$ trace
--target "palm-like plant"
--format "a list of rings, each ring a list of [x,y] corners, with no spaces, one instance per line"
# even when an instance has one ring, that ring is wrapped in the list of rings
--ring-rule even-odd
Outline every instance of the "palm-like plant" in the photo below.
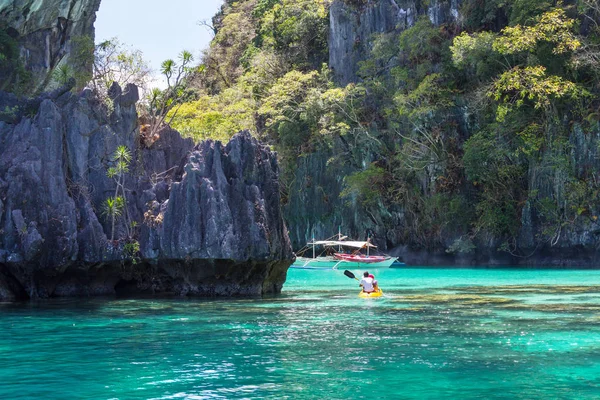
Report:
[[[110,197],[106,199],[103,208],[103,214],[106,216],[111,218],[111,243],[114,239],[115,221],[117,217],[121,216],[124,208],[125,208],[125,202],[122,196],[115,197]]]
[[[58,83],[58,84],[63,85],[67,84],[69,80],[73,75],[73,73],[71,69],[68,65],[64,64],[63,64],[56,68],[53,75],[54,80]]]
[[[116,186],[114,196],[106,199],[104,206],[104,214],[111,218],[111,241],[115,240],[114,239],[115,220],[124,213],[128,223],[126,224],[127,236],[130,237],[129,225],[129,216],[126,203],[125,184],[125,176],[129,171],[129,165],[132,159],[131,153],[126,146],[122,145],[116,149],[111,158],[114,165],[107,170],[107,176],[115,180]]]
[[[150,93],[149,100],[149,112],[152,119],[151,124],[151,136],[157,133],[164,123],[168,113],[175,107],[182,104],[185,94],[184,85],[187,77],[196,69],[190,66],[194,59],[192,53],[184,50],[179,55],[179,63],[171,59],[166,60],[162,62],[160,70],[167,80],[167,88],[162,91],[155,89]],[[170,120],[166,123],[170,123],[177,112],[171,114]]]

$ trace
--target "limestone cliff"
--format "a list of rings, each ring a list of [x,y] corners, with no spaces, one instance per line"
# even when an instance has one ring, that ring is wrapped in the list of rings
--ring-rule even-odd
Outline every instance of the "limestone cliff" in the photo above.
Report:
[[[207,141],[197,146],[170,129],[163,129],[159,139],[148,147],[140,141],[135,104],[138,99],[137,88],[129,84],[123,91],[115,84],[111,90],[111,112],[87,90],[78,95],[63,89],[30,104],[26,115],[17,115],[12,123],[0,122],[0,299],[143,292],[206,295],[258,295],[280,291],[293,256],[279,205],[278,167],[275,154],[245,132],[239,133],[225,146],[218,142]],[[132,151],[132,161],[125,181],[127,208],[116,224],[115,242],[110,241],[111,221],[103,212],[105,200],[115,194],[115,181],[107,176],[112,154],[120,144]],[[125,238],[126,232],[139,243],[139,251]]]
[[[372,43],[373,34],[395,31],[402,31],[413,26],[419,17],[427,16],[434,25],[438,25],[459,20],[459,12],[460,0],[431,0],[426,7],[419,0],[370,0],[360,7],[352,6],[341,0],[336,0],[331,4],[329,18],[330,24],[328,44],[329,48],[329,65],[334,72],[337,81],[343,85],[357,80],[357,74],[359,67],[359,62],[364,60],[367,56]]]
[[[80,36],[89,36],[93,41],[94,35],[93,25],[101,0],[0,0],[0,21],[7,25],[10,32],[19,41],[20,55],[26,69],[32,73],[31,93],[50,88],[52,71],[59,65],[68,63],[73,38]]]
[[[349,152],[349,145],[342,140],[337,140],[332,149],[324,150],[307,155],[298,161],[292,192],[297,195],[291,197],[286,209],[286,215],[294,248],[300,248],[314,235],[318,237],[330,237],[340,225],[344,231],[365,240],[367,232],[371,233],[379,246],[384,249],[399,245],[398,231],[402,230],[404,222],[402,210],[390,210],[380,206],[376,212],[367,211],[352,198],[346,199],[339,198],[344,186],[344,177],[360,169],[377,159],[377,154],[361,153],[354,163],[336,167],[327,162],[334,155]],[[338,83],[342,85],[360,80],[358,76],[359,62],[366,59],[372,46],[373,35],[380,33],[401,32],[413,26],[419,17],[427,18],[435,25],[457,21],[460,17],[458,12],[460,0],[433,0],[423,7],[423,2],[412,0],[370,0],[359,6],[351,5],[347,1],[337,0],[331,4],[329,17],[330,25],[328,42],[329,48],[329,64]]]
[[[560,224],[552,225],[552,240],[544,244],[540,239],[550,229],[544,215],[533,208],[532,203],[540,199],[554,199],[558,205],[558,213],[565,213],[574,207],[567,202],[570,181],[592,177],[600,168],[598,149],[599,133],[597,127],[571,121],[564,133],[567,142],[562,148],[544,151],[540,158],[527,166],[525,179],[530,195],[517,215],[521,217],[518,226],[519,252],[500,250],[502,239],[491,234],[478,236],[475,251],[453,255],[445,252],[468,231],[449,224],[443,228],[444,236],[437,238],[438,242],[428,247],[416,243],[415,237],[409,234],[414,224],[437,230],[436,221],[423,221],[423,214],[409,217],[401,205],[385,205],[381,202],[367,206],[360,204],[353,195],[341,198],[345,177],[357,171],[364,171],[373,161],[388,162],[379,153],[354,147],[339,137],[329,148],[321,148],[303,156],[295,165],[289,198],[285,211],[294,248],[300,248],[314,235],[319,238],[332,236],[340,226],[344,233],[364,239],[368,233],[374,236],[375,243],[392,254],[399,256],[409,264],[426,265],[452,264],[482,265],[487,264],[561,266],[596,266],[600,256],[600,224],[598,217],[600,206],[596,198],[585,198],[581,214]],[[329,62],[338,83],[361,82],[358,74],[360,61],[367,59],[373,46],[373,35],[379,33],[394,33],[397,37],[420,18],[425,18],[445,32],[461,27],[468,15],[460,15],[462,1],[452,0],[428,2],[405,0],[349,1],[333,1],[330,9]],[[451,120],[439,119],[450,128],[452,137],[444,137],[445,142],[456,141],[463,143],[481,129],[475,116],[467,113],[469,98],[457,94]],[[416,191],[427,197],[435,191],[434,173],[423,172],[418,179]],[[341,164],[329,163],[332,158],[352,152],[352,161]],[[555,167],[552,160],[564,158],[569,170]],[[473,188],[460,187],[461,195],[468,197]],[[398,139],[387,137],[392,147],[401,143]],[[565,115],[557,119],[567,121],[572,117]]]

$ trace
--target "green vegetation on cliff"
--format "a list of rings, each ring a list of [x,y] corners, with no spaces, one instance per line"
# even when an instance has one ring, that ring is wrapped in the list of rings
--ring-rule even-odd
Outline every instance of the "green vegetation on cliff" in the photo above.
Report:
[[[174,116],[172,125],[190,137],[226,139],[241,129],[249,129],[274,146],[281,156],[284,201],[299,194],[298,160],[316,153],[328,154],[327,168],[346,174],[339,199],[331,199],[331,193],[313,201],[351,203],[390,233],[387,245],[408,244],[416,248],[470,253],[478,245],[488,245],[519,255],[525,250],[554,245],[576,226],[593,231],[600,210],[596,199],[600,188],[593,161],[578,163],[573,134],[597,135],[599,118],[600,6],[596,0],[563,1],[517,0],[463,0],[457,19],[435,26],[423,11],[411,26],[373,35],[366,46],[357,40],[355,48],[367,48],[354,83],[340,87],[328,65],[329,0],[247,0],[226,2],[213,21],[216,35],[203,58],[201,68],[188,85],[197,92],[197,100],[184,104]],[[346,1],[345,7],[358,13],[372,4],[361,1]],[[533,229],[529,242],[517,241],[527,226]],[[592,160],[598,149],[597,139],[588,145]],[[425,10],[430,2],[418,1],[417,10]]]
[[[19,57],[19,49],[16,34],[0,19],[0,90],[13,92],[18,94],[22,94],[27,89],[31,79],[30,74],[25,69]]]

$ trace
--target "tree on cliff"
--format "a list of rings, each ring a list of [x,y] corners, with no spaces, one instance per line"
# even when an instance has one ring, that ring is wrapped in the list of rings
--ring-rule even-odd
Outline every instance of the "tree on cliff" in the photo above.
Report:
[[[578,72],[573,70],[572,58],[582,46],[581,38],[574,31],[576,21],[569,17],[565,9],[557,7],[529,19],[527,23],[505,27],[498,35],[491,32],[463,33],[455,38],[451,48],[455,64],[460,68],[469,68],[476,72],[476,66],[495,52],[503,66],[487,85],[486,95],[491,99],[496,121],[490,124],[490,128],[471,137],[465,144],[465,167],[468,178],[480,188],[479,201],[477,205],[477,226],[483,230],[512,238],[504,248],[514,252],[522,206],[528,201],[544,221],[546,228],[539,238],[552,244],[556,243],[564,227],[577,220],[579,206],[574,205],[579,202],[572,196],[573,207],[564,208],[559,199],[566,194],[556,193],[554,199],[528,192],[524,175],[529,165],[545,163],[557,170],[569,169],[569,161],[560,155],[565,145],[565,132],[559,119],[566,114],[576,119],[583,117],[591,93],[575,81]],[[574,176],[567,185],[570,193],[576,193],[581,185]],[[546,152],[555,153],[551,160],[544,157]]]
[[[144,59],[141,51],[127,47],[116,38],[103,41],[96,45],[90,36],[77,36],[71,39],[71,47],[70,64],[61,64],[54,75],[54,80],[61,84],[66,83],[72,76],[76,81],[76,87],[80,89],[87,86],[93,89],[99,98],[104,101],[108,99],[108,91],[114,81],[123,87],[130,83],[134,84],[144,93],[148,92],[152,76],[150,67]]]
[[[422,249],[472,250],[471,246],[491,246],[504,243],[503,249],[518,254],[514,244],[527,224],[534,225],[534,246],[557,243],[564,230],[592,224],[600,204],[591,200],[600,190],[596,173],[599,87],[600,7],[597,0],[559,2],[551,0],[464,0],[442,18],[431,17],[445,12],[424,1],[386,32],[361,38],[351,51],[360,52],[359,80],[349,87],[339,87],[321,64],[327,61],[327,48],[356,39],[346,33],[382,27],[364,17],[388,5],[393,12],[398,2],[373,2],[349,0],[335,3],[343,12],[329,25],[329,2],[320,0],[228,0],[214,25],[218,31],[192,86],[200,92],[201,100],[184,104],[173,120],[179,129],[198,140],[214,134],[220,139],[241,126],[250,128],[276,148],[282,160],[285,195],[301,197],[316,187],[326,194],[312,198],[321,205],[311,210],[329,210],[300,221],[299,225],[342,219],[347,200],[364,216],[392,234],[394,245],[403,242]],[[301,165],[312,165],[320,157],[328,157],[318,179]],[[341,188],[330,183],[346,175]],[[460,238],[456,245],[448,245],[448,238]],[[586,156],[574,155],[585,145]]]
[[[131,238],[130,229],[130,219],[127,207],[125,183],[125,179],[126,175],[129,171],[129,165],[131,161],[131,151],[125,146],[119,146],[114,153],[111,158],[113,165],[107,169],[107,176],[115,180],[115,192],[113,196],[106,199],[104,206],[103,213],[111,219],[111,244],[115,238],[115,225],[117,218],[124,214],[126,218],[125,228],[127,239]]]
[[[146,113],[150,120],[150,137],[155,136],[165,123],[169,124],[177,114],[180,106],[189,94],[186,90],[188,82],[188,77],[198,68],[191,65],[194,59],[192,54],[188,51],[183,50],[179,56],[179,64],[171,59],[164,60],[161,66],[161,72],[166,79],[167,87],[164,91],[154,87],[149,94],[147,104]]]
[[[25,92],[30,81],[30,73],[26,71],[20,59],[19,54],[18,42],[9,32],[8,27],[0,19],[0,90],[13,92],[19,94]]]
[[[121,87],[125,87],[128,83],[133,83],[141,90],[143,95],[148,91],[151,78],[151,70],[148,64],[143,58],[142,51],[128,48],[116,38],[103,41],[95,47],[95,52],[93,70],[92,87],[104,97],[113,83],[117,82]]]

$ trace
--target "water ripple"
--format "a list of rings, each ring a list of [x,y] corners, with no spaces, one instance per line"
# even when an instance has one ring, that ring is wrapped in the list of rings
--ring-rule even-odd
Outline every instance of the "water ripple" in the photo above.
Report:
[[[552,273],[531,273],[530,281],[516,275],[509,279],[494,272],[465,274],[463,270],[411,271],[398,270],[378,273],[379,282],[387,282],[385,299],[363,301],[356,296],[356,288],[337,275],[289,274],[289,290],[284,296],[262,300],[252,299],[212,300],[169,299],[124,300],[120,299],[80,300],[61,300],[35,304],[0,304],[0,398],[230,399],[237,398],[321,398],[336,399],[381,397],[388,398],[506,398],[525,399],[537,397],[571,399],[600,397],[600,326],[597,276],[586,273],[555,274],[560,284],[551,284]]]

